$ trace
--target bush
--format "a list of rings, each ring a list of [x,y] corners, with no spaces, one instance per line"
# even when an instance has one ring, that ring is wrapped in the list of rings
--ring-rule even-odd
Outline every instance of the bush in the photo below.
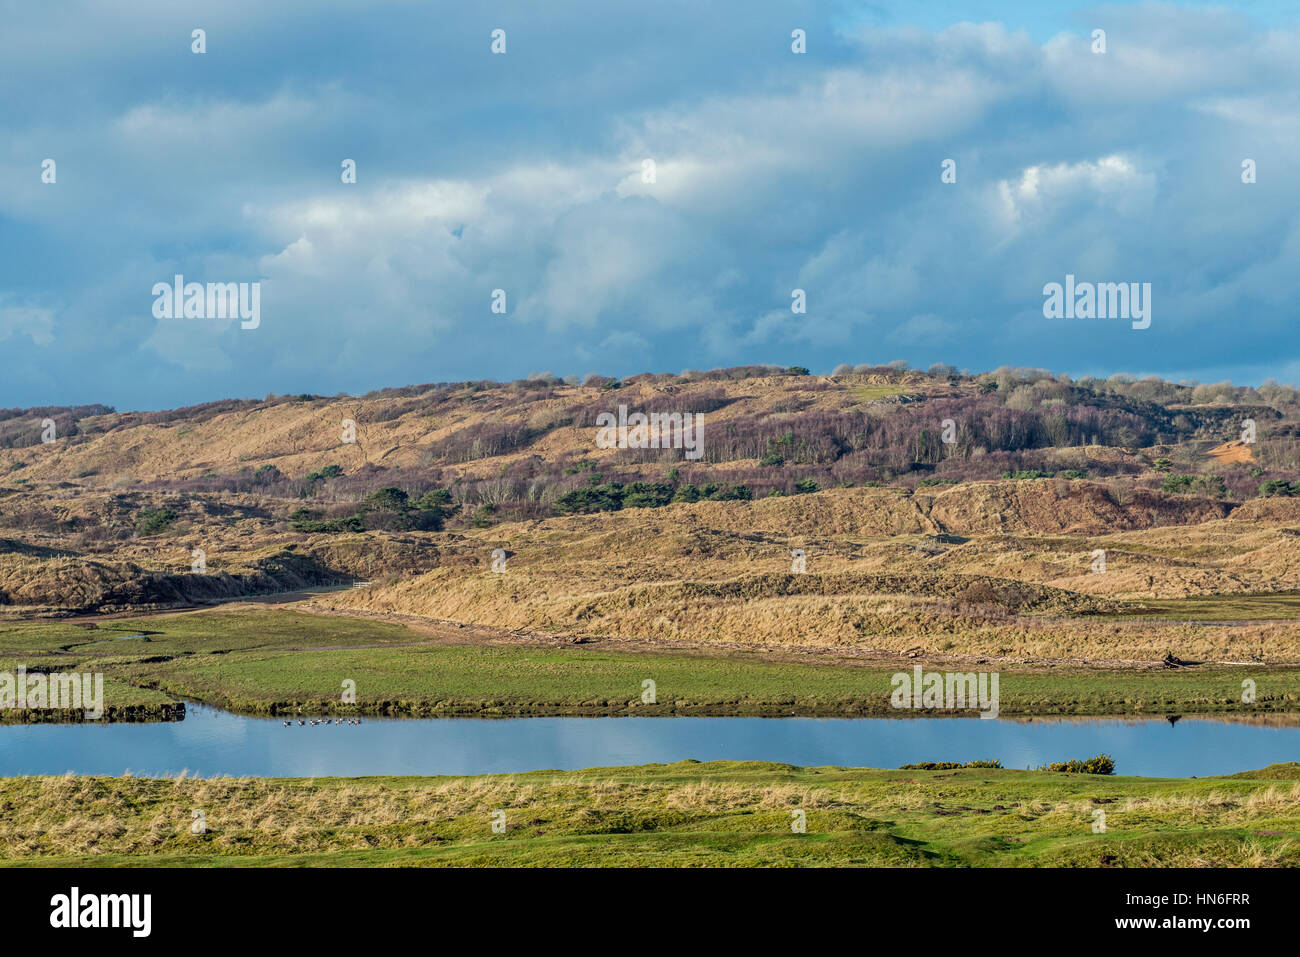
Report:
[[[290,522],[291,528],[295,531],[307,533],[316,533],[335,534],[347,532],[362,532],[364,528],[364,521],[361,515],[353,515],[330,521],[296,520]]]
[[[610,483],[591,487],[576,489],[559,497],[552,507],[556,514],[583,514],[601,511],[613,511],[621,509],[623,505],[623,487],[621,483]]]
[[[673,499],[675,488],[667,482],[654,483],[634,482],[625,487],[621,507],[630,508],[659,507],[670,503]]]
[[[1291,497],[1300,494],[1300,483],[1293,484],[1285,480],[1271,480],[1260,483],[1259,490],[1260,497]]]
[[[1225,481],[1221,476],[1216,475],[1212,476],[1200,476],[1195,484],[1196,490],[1200,493],[1213,498],[1223,498],[1227,496],[1228,492]]]
[[[1210,497],[1221,498],[1227,496],[1227,488],[1223,478],[1219,476],[1200,476],[1184,474],[1168,476],[1161,485],[1161,489],[1166,492],[1175,493],[1202,494]]]
[[[920,762],[901,766],[900,770],[947,770],[977,768],[998,769],[1003,768],[999,760],[975,760],[963,763],[957,762]]]
[[[1105,775],[1114,774],[1115,767],[1114,760],[1108,755],[1102,754],[1085,760],[1073,760],[1048,764],[1041,767],[1037,770],[1043,771]]]
[[[734,486],[709,483],[700,489],[701,497],[711,501],[752,500],[752,491],[747,485],[738,485]]]
[[[137,512],[136,527],[137,534],[144,536],[158,534],[170,527],[178,518],[176,512],[169,508],[155,509],[146,507]]]
[[[686,484],[677,487],[672,500],[675,503],[691,503],[698,502],[701,496],[698,487],[693,484]]]

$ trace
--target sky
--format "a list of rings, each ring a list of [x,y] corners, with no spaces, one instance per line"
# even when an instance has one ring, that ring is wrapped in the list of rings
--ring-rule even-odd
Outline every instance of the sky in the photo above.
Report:
[[[980,372],[1008,364],[1082,375],[1130,374],[1243,383],[1300,381],[1300,267],[1300,7],[1293,3],[1107,5],[989,0],[866,3],[748,0],[459,3],[406,0],[0,3],[0,408],[98,403],[148,410],[271,393],[351,394],[414,383],[597,373],[615,376],[771,362],[826,372],[840,363],[943,362]],[[188,282],[259,283],[260,321],[157,317],[155,286],[180,275]],[[1150,327],[1115,318],[1047,318],[1044,286],[1076,281],[1150,284]],[[794,53],[792,31],[804,30],[806,52]],[[493,30],[504,30],[505,53],[493,53]],[[355,182],[344,182],[343,161],[355,161]]]

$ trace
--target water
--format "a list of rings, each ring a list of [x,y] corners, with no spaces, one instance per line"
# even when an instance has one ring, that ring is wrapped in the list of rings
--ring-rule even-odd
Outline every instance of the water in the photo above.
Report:
[[[158,776],[186,770],[204,776],[276,776],[281,777],[467,774],[676,762],[682,760],[760,760],[810,766],[836,765],[893,768],[911,762],[997,758],[1008,769],[1109,753],[1120,774],[1153,776],[1207,776],[1259,768],[1275,762],[1300,760],[1300,723],[1240,723],[1187,717],[1172,726],[1164,719],[990,720],[958,718],[860,719],[765,718],[668,718],[364,719],[361,725],[284,726],[281,719],[242,717],[204,706],[189,705],[185,721],[168,723],[0,726],[0,776],[73,773],[84,774]]]

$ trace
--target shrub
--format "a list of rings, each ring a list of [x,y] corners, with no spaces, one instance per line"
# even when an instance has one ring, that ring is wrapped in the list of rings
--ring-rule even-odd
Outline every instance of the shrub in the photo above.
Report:
[[[678,503],[682,502],[689,503],[698,502],[701,496],[698,487],[693,484],[686,484],[677,487],[673,497],[673,502]]]
[[[995,769],[1003,768],[999,760],[976,760],[963,763],[959,762],[920,762],[901,766],[900,770],[946,770],[976,768]]]
[[[670,503],[673,499],[675,488],[667,482],[654,483],[634,482],[625,487],[621,507],[628,508],[659,507]]]
[[[752,491],[747,485],[738,485],[734,486],[709,483],[700,489],[701,497],[713,501],[748,500],[752,499]]]
[[[1161,489],[1166,492],[1175,493],[1201,494],[1212,497],[1224,497],[1227,493],[1226,485],[1223,478],[1219,476],[1201,476],[1185,474],[1171,475],[1162,482]]]
[[[618,482],[576,489],[559,497],[552,507],[555,514],[582,514],[600,511],[613,511],[621,509],[623,505],[623,486]]]
[[[155,509],[146,507],[140,510],[136,518],[136,526],[137,534],[144,536],[158,534],[170,527],[178,518],[176,512],[169,508]]]
[[[1259,484],[1259,494],[1264,497],[1289,497],[1300,494],[1300,484],[1293,484],[1285,480],[1270,480]]]
[[[1113,773],[1115,769],[1114,760],[1108,755],[1103,754],[1084,760],[1073,760],[1048,764],[1040,767],[1039,771],[1108,775]]]
[[[1199,476],[1194,486],[1197,492],[1213,498],[1224,498],[1228,494],[1225,481],[1222,476],[1214,475],[1212,476]]]
[[[307,533],[318,533],[335,534],[347,532],[360,532],[364,530],[364,522],[361,515],[353,515],[330,521],[323,521],[303,520],[291,521],[291,528],[296,531]]]

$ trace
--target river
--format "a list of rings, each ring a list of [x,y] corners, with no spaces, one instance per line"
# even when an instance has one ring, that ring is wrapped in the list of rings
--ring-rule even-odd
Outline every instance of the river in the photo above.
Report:
[[[185,771],[203,776],[265,776],[280,777],[474,774],[676,762],[682,760],[762,760],[809,766],[857,766],[889,768],[920,761],[999,759],[1006,768],[1036,767],[1047,762],[1111,754],[1119,774],[1153,776],[1209,776],[1259,768],[1272,763],[1300,760],[1300,719],[1274,717],[1252,722],[1186,717],[1173,724],[1162,718],[1021,719],[935,718],[676,718],[362,719],[361,724],[283,724],[284,719],[241,716],[193,704],[182,722],[0,726],[0,775],[63,774],[162,776]]]

